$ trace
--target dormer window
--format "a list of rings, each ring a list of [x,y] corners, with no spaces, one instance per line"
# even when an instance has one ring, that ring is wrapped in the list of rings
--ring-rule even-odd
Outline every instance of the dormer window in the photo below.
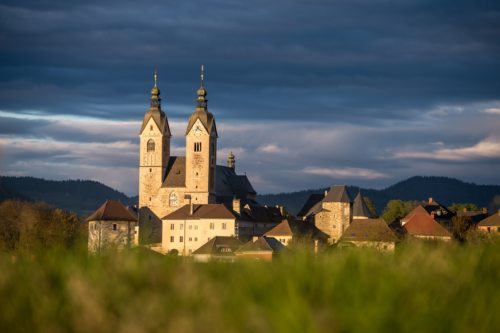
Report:
[[[194,151],[197,152],[201,152],[202,147],[202,143],[200,142],[195,142],[194,145]]]
[[[151,140],[148,140],[147,145],[147,152],[154,152],[155,148],[155,143],[153,139],[149,139]]]

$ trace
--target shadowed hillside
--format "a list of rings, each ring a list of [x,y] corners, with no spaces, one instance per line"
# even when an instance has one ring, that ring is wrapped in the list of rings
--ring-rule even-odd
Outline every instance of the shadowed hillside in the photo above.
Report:
[[[428,177],[416,176],[397,183],[391,186],[381,190],[367,189],[361,189],[363,195],[369,197],[373,201],[379,213],[384,208],[388,201],[394,199],[422,201],[432,197],[444,205],[448,205],[459,202],[468,202],[476,204],[479,207],[486,207],[493,211],[497,209],[500,205],[500,186],[496,185],[478,185],[471,183],[466,183],[456,179],[444,177]],[[272,205],[283,204],[291,213],[296,214],[306,201],[310,194],[317,193],[323,193],[327,188],[310,190],[288,193],[265,195],[258,196],[257,200],[263,204]],[[352,196],[356,195],[359,188],[350,186],[348,189]]]
[[[11,177],[1,176],[0,179],[0,199],[5,200],[5,199],[14,198],[35,201],[42,201],[54,206],[65,210],[72,211],[83,216],[88,214],[95,210],[106,200],[111,199],[118,200],[127,205],[131,203],[130,198],[124,194],[96,181],[84,180],[73,180],[59,181],[47,180],[31,177]]]

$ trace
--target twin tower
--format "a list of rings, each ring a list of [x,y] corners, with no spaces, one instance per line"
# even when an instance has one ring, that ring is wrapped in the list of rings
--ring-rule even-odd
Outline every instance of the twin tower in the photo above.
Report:
[[[207,93],[204,82],[203,65],[201,71],[201,85],[197,92],[197,103],[196,108],[189,118],[185,134],[186,146],[186,156],[171,156],[170,143],[171,133],[167,117],[161,106],[160,90],[158,86],[158,76],[155,70],[154,79],[154,85],[151,91],[150,108],[145,114],[140,131],[140,160],[139,183],[139,198],[140,218],[143,222],[157,220],[174,211],[185,204],[191,199],[193,203],[200,204],[215,203],[215,178],[217,154],[217,141],[218,135],[214,115],[207,110]]]

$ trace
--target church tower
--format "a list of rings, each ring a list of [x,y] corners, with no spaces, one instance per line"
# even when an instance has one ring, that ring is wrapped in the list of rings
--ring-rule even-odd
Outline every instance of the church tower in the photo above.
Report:
[[[208,111],[206,98],[207,94],[204,81],[204,69],[202,64],[201,71],[201,85],[197,92],[197,104],[195,112],[193,112],[189,119],[186,131],[186,194],[190,194],[192,202],[200,204],[215,203],[215,177],[217,142],[218,138],[214,116]]]
[[[140,158],[139,181],[139,208],[142,210],[147,207],[151,207],[160,187],[161,187],[166,174],[166,169],[170,155],[170,143],[171,133],[166,115],[161,108],[161,103],[160,92],[157,82],[159,77],[155,69],[154,78],[154,85],[151,91],[150,106],[149,110],[145,113],[140,132]],[[145,217],[141,215],[141,220]],[[151,221],[151,216],[147,218]]]

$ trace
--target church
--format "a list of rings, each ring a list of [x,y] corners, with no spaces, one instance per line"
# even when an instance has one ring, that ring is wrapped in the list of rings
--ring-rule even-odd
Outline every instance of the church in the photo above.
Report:
[[[150,106],[144,116],[140,132],[139,204],[138,209],[141,242],[159,243],[161,239],[162,219],[186,205],[199,205],[220,204],[235,212],[258,210],[269,208],[260,206],[255,201],[256,193],[246,175],[237,175],[235,165],[235,157],[231,152],[228,157],[226,166],[217,165],[217,146],[218,134],[215,117],[208,109],[207,90],[205,86],[203,65],[201,71],[201,82],[198,90],[195,111],[188,117],[185,135],[185,156],[171,156],[170,149],[172,136],[167,115],[162,107],[157,71],[154,75],[154,85],[151,91]],[[278,214],[274,211],[264,215],[281,215],[270,218],[274,223],[279,223],[282,214]]]

